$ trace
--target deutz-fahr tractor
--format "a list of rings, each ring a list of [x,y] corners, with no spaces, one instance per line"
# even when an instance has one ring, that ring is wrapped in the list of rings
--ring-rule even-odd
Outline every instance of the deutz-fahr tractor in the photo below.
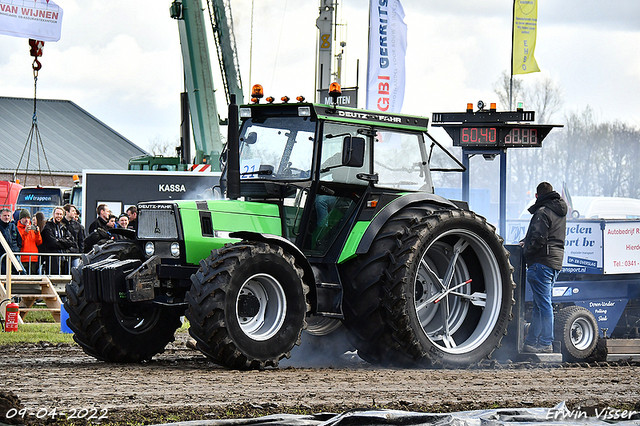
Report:
[[[65,305],[76,342],[89,354],[104,361],[124,363],[148,360],[165,349],[185,315],[198,349],[214,362],[232,369],[262,369],[276,366],[301,340],[302,331],[321,337],[344,325],[349,340],[361,358],[376,365],[420,367],[435,366],[468,366],[489,357],[500,344],[511,316],[514,284],[507,252],[493,226],[465,205],[434,194],[430,163],[434,150],[445,150],[427,132],[428,119],[422,117],[374,112],[301,101],[293,103],[284,98],[282,103],[255,103],[241,107],[231,102],[228,140],[220,186],[224,199],[138,203],[138,233],[94,248],[73,271]]]

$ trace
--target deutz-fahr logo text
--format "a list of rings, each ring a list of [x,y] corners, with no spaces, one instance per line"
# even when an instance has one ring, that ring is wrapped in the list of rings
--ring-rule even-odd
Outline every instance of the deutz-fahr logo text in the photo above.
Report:
[[[402,119],[399,117],[395,117],[391,116],[368,113],[355,112],[351,111],[345,111],[339,110],[338,115],[342,117],[352,118],[373,121],[380,121],[389,122],[402,123]]]
[[[159,192],[186,192],[186,188],[184,184],[159,184]]]
[[[138,208],[141,209],[149,209],[168,210],[172,210],[173,208],[173,204],[169,203],[165,204],[146,203],[144,204],[138,204]]]

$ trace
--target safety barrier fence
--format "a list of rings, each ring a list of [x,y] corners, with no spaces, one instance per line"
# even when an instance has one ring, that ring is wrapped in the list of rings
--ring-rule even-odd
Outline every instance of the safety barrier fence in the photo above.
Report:
[[[14,266],[13,273],[29,275],[67,275],[71,278],[71,268],[77,264],[82,254],[78,253],[35,253],[22,252],[14,254],[18,261],[22,266],[21,270]],[[6,271],[6,252],[0,256],[0,262],[2,270],[1,275],[5,275]]]

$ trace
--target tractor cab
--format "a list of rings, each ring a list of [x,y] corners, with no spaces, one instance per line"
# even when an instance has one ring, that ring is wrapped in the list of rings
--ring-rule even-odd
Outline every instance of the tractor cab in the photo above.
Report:
[[[334,106],[304,103],[255,104],[239,107],[241,122],[238,138],[240,196],[247,201],[260,201],[279,204],[283,223],[282,235],[301,249],[308,256],[326,256],[343,231],[347,231],[356,218],[364,216],[370,218],[389,202],[405,192],[434,192],[429,167],[429,156],[434,144],[426,145],[427,118],[375,113]]]

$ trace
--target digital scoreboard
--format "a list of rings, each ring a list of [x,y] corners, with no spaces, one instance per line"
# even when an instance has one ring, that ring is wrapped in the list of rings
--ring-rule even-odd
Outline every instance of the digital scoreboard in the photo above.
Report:
[[[470,148],[493,148],[497,149],[527,147],[541,147],[543,140],[553,128],[562,126],[522,123],[535,120],[535,113],[531,111],[522,111],[496,112],[492,104],[492,109],[488,110],[481,109],[475,112],[469,109],[464,113],[434,113],[432,117],[432,126],[443,127],[453,140],[453,145]]]

